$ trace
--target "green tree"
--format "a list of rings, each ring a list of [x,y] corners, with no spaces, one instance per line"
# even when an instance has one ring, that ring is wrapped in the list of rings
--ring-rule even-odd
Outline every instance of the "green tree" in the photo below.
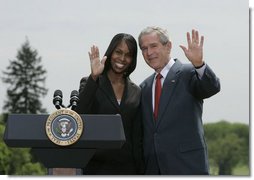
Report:
[[[10,163],[9,165],[10,159],[10,155],[11,153],[9,149],[1,139],[0,144],[0,174],[8,174],[8,173],[10,170]],[[0,137],[2,140],[3,136],[4,130],[5,129],[4,125],[0,122]],[[1,120],[1,116],[0,118]]]
[[[4,83],[9,84],[9,88],[7,90],[7,101],[5,101],[3,109],[8,111],[8,113],[33,113],[31,114],[45,113],[46,109],[42,108],[42,104],[39,98],[47,94],[47,90],[45,87],[46,71],[41,64],[41,57],[38,57],[37,51],[31,48],[28,39],[17,53],[16,59],[10,60],[10,64],[7,68],[7,71],[3,71],[4,76],[2,79]]]
[[[205,133],[208,146],[209,157],[210,165],[218,167],[218,175],[231,175],[234,167],[240,163],[248,166],[249,152],[249,127],[246,125],[238,123],[230,123],[225,121],[221,121],[217,123],[210,123],[204,125]]]
[[[2,115],[0,120],[1,124],[0,129],[0,138],[3,139],[4,123],[8,113],[18,113],[31,114],[46,113],[46,109],[43,108],[39,98],[47,94],[47,90],[45,87],[46,71],[41,64],[41,57],[38,57],[37,51],[31,48],[28,40],[26,40],[17,54],[16,59],[10,61],[10,65],[8,66],[6,71],[4,71],[2,79],[4,83],[9,84],[7,91],[7,99],[4,103],[3,109],[7,112],[4,116]],[[0,141],[0,174],[19,175],[34,175],[45,174],[45,168],[39,163],[37,161],[30,152],[30,148],[11,148],[7,147],[3,141]]]

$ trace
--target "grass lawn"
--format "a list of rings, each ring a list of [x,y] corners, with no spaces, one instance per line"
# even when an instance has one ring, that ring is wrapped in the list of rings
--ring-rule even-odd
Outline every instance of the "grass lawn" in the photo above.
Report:
[[[237,166],[234,168],[233,168],[232,172],[232,176],[250,176],[250,171],[249,166],[243,165],[239,165]],[[219,171],[218,167],[212,166],[210,166],[210,175],[215,176],[219,175],[218,174],[218,170]]]
[[[233,170],[232,175],[246,176],[250,176],[250,170],[248,166],[242,166],[244,165],[240,166],[236,166]]]

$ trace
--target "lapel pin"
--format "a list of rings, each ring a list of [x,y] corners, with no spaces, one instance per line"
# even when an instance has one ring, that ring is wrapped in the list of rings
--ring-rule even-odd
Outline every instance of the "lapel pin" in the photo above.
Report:
[[[172,83],[175,83],[175,80],[171,80]]]

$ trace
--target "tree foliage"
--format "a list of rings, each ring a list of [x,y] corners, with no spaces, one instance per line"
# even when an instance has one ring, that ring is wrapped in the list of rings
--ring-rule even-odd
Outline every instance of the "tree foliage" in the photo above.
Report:
[[[4,70],[2,79],[4,83],[8,84],[9,86],[7,90],[7,99],[4,103],[3,109],[6,110],[6,113],[0,116],[0,138],[3,139],[4,128],[5,128],[4,124],[6,121],[7,115],[13,113],[35,114],[42,113],[46,113],[46,109],[42,108],[42,104],[40,101],[40,97],[47,95],[47,90],[45,87],[46,71],[41,64],[41,57],[38,57],[37,51],[32,49],[27,39],[26,41],[21,47],[17,54],[16,59],[10,60],[10,64],[5,72]],[[0,141],[0,174],[17,175],[36,175],[45,174],[45,168],[39,163],[36,160],[30,152],[30,148],[11,148],[7,147],[3,141]]]
[[[38,57],[37,51],[31,48],[28,39],[17,53],[16,59],[10,61],[10,65],[8,66],[6,71],[3,71],[4,77],[2,77],[3,82],[9,85],[7,92],[7,101],[5,101],[3,109],[10,113],[33,113],[31,114],[45,113],[46,109],[42,108],[42,104],[39,98],[47,94],[47,90],[45,87],[46,71],[41,64],[41,57]]]
[[[217,123],[209,123],[204,126],[207,143],[208,144],[209,160],[211,165],[218,167],[218,175],[228,175],[232,174],[232,171],[235,166],[239,164],[248,165],[249,161],[249,128],[247,125],[238,123],[230,123],[225,121],[221,121]]]

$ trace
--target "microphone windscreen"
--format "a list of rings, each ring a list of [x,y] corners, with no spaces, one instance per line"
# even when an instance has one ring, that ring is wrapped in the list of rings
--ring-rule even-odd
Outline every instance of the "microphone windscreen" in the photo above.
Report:
[[[79,96],[79,92],[77,90],[73,90],[71,93],[70,97],[77,96]]]
[[[55,90],[54,95],[54,97],[59,96],[62,98],[63,97],[62,92],[61,90]]]

